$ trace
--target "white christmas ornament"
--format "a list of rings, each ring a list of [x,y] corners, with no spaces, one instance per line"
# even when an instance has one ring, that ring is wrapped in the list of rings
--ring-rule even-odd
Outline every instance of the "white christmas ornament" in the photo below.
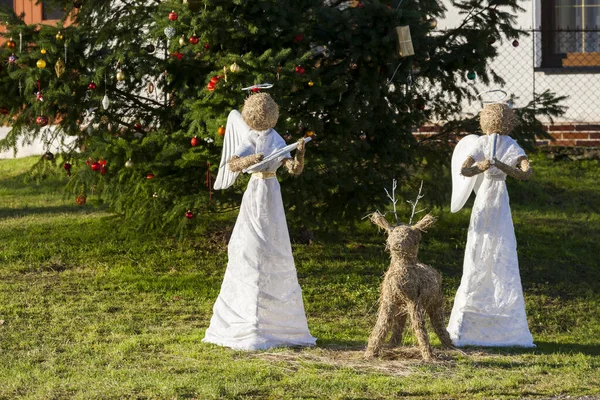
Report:
[[[106,93],[102,101],[102,105],[105,111],[106,110],[109,108],[110,102],[110,101]]]

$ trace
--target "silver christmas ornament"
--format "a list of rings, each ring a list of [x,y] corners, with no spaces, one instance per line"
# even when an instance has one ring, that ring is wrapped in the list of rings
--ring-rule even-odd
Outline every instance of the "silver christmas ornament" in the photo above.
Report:
[[[176,32],[175,28],[169,26],[164,29],[164,32],[168,39],[170,39],[174,37],[176,33]]]

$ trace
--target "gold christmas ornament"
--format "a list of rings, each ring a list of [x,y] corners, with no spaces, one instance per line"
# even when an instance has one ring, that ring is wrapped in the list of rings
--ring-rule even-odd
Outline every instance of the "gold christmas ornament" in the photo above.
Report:
[[[46,66],[46,61],[42,60],[44,59],[39,59],[36,64],[38,69],[44,69]]]
[[[185,37],[182,35],[179,39],[179,44],[180,46],[184,46],[186,41],[185,42]]]
[[[65,64],[61,58],[59,58],[55,65],[55,70],[57,77],[60,77],[65,72],[66,68]]]
[[[56,37],[56,40],[61,41],[64,39],[64,38],[61,32],[59,30],[58,32],[55,37]]]
[[[235,73],[239,72],[240,68],[235,61],[230,67],[230,71],[233,73]]]
[[[46,49],[41,49],[40,53],[41,51],[41,54],[46,54],[47,53]]]
[[[313,81],[309,81],[308,84],[309,88],[310,87],[314,86],[314,82]]]
[[[153,83],[151,81],[148,85],[148,86],[147,90],[149,94],[152,94],[154,91],[155,87]]]
[[[405,57],[415,55],[409,26],[399,26],[395,28],[397,39],[397,46],[398,52],[400,57]]]
[[[125,75],[123,71],[119,69],[117,72],[116,77],[117,81],[121,81],[125,80]]]

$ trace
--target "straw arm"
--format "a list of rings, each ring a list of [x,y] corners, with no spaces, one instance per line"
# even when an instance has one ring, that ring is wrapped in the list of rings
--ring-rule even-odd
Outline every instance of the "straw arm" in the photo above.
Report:
[[[526,157],[520,157],[517,164],[520,168],[510,166],[500,161],[496,160],[494,165],[499,169],[504,172],[508,175],[517,179],[522,180],[527,180],[533,175],[533,170],[530,166],[529,161]]]
[[[283,163],[289,173],[294,176],[299,176],[302,172],[304,167],[304,163],[305,145],[304,139],[299,139],[294,159],[288,158],[284,159]]]
[[[259,153],[251,155],[248,156],[240,157],[236,155],[232,156],[228,162],[229,169],[233,172],[237,172],[241,171],[250,166],[255,164],[263,159],[263,153]]]
[[[490,168],[490,160],[485,160],[475,164],[475,160],[471,157],[468,157],[463,164],[461,170],[461,175],[468,177],[471,177],[484,172],[485,171]]]

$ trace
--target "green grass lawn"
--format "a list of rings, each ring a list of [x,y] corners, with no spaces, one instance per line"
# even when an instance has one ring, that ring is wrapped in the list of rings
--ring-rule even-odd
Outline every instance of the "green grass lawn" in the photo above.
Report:
[[[378,360],[366,362],[361,356],[375,318],[378,287],[389,260],[384,250],[384,236],[366,222],[354,233],[330,237],[318,234],[315,245],[293,245],[311,333],[318,338],[317,348],[242,352],[201,343],[226,265],[226,245],[213,230],[192,229],[182,242],[156,233],[132,232],[122,228],[123,221],[109,212],[98,200],[81,208],[60,192],[67,177],[54,175],[38,185],[23,183],[23,177],[36,159],[0,160],[0,399],[120,399],[303,398],[372,399],[405,397],[429,399],[496,398],[548,398],[554,396],[600,396],[600,168],[597,162],[550,161],[537,155],[532,159],[536,172],[531,182],[509,182],[529,322],[537,349],[467,349],[463,352],[440,350],[438,338],[434,338],[436,362],[421,363],[410,335],[404,338],[407,347],[388,351]],[[440,222],[423,237],[421,259],[439,269],[444,277],[447,315],[460,279],[470,206],[452,215],[447,208],[433,210]]]

